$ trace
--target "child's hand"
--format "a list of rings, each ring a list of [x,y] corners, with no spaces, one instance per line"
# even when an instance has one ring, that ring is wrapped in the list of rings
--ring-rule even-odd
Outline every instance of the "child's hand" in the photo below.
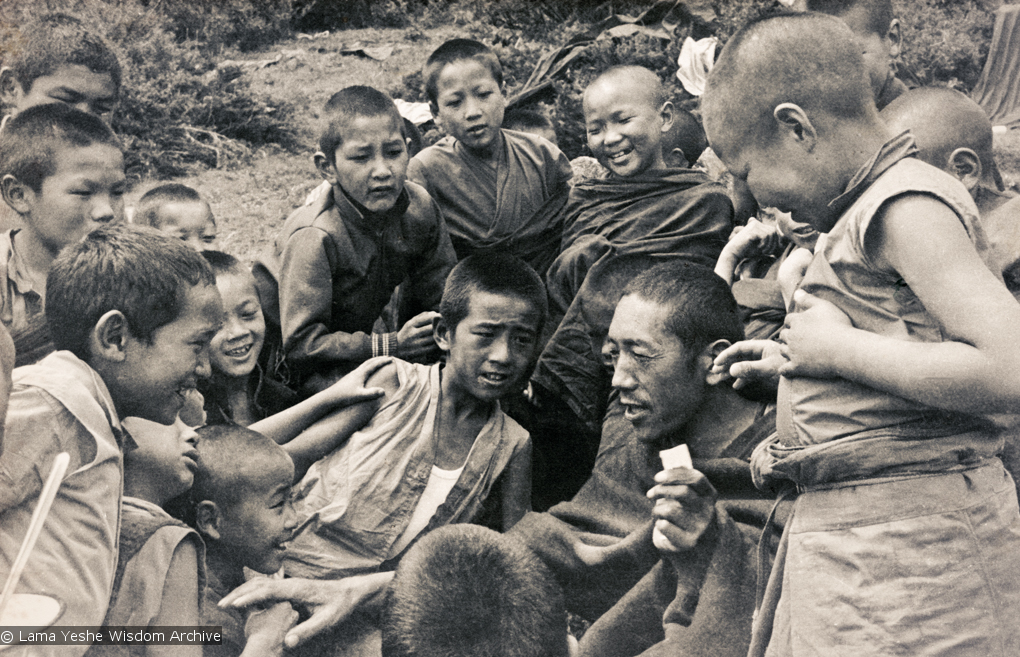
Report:
[[[651,514],[656,518],[655,529],[670,542],[673,552],[693,549],[703,534],[711,528],[716,518],[716,508],[717,492],[704,474],[696,470],[681,467],[662,471],[655,475],[656,484],[648,491],[647,496],[656,502]]]
[[[854,338],[848,335],[846,329],[852,329],[852,324],[848,316],[832,303],[799,290],[794,295],[795,311],[786,317],[786,327],[780,333],[780,342],[784,343],[783,353],[789,361],[780,368],[780,374],[787,377],[799,376],[821,378],[839,377],[838,368],[839,360],[845,352],[845,345]]]
[[[331,402],[338,408],[354,405],[366,401],[370,401],[384,396],[385,392],[382,388],[376,387],[370,388],[366,387],[368,380],[382,368],[392,364],[392,358],[388,357],[372,358],[365,362],[333,384],[327,390]]]
[[[746,340],[735,343],[716,356],[712,368],[712,373],[723,373],[734,379],[733,389],[739,389],[753,382],[770,383],[772,388],[777,387],[781,367],[788,362],[782,352],[782,345],[770,340]]]
[[[729,284],[733,284],[735,268],[743,259],[760,254],[771,254],[778,246],[780,237],[776,228],[751,217],[745,226],[735,229],[717,261],[715,272]]]
[[[438,348],[433,337],[433,321],[440,316],[437,312],[427,311],[419,314],[408,321],[400,330],[397,335],[397,355],[406,360],[421,360],[435,353]]]
[[[777,278],[784,303],[788,311],[790,310],[795,292],[804,278],[806,271],[814,256],[811,250],[801,247],[793,250],[781,264],[777,273]]]
[[[284,639],[288,632],[298,620],[298,614],[292,607],[289,602],[278,602],[266,609],[253,611],[249,614],[245,627],[246,645],[242,655],[282,655],[284,650]]]

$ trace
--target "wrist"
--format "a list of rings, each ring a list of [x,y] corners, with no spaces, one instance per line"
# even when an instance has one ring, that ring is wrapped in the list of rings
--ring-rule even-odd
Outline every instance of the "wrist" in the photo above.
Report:
[[[375,333],[371,333],[372,345],[372,356],[374,357],[398,355],[398,349],[397,332],[383,334]]]

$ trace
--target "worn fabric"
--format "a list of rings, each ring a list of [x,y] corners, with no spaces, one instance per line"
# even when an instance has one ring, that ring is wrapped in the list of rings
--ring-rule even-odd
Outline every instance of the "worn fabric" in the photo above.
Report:
[[[264,307],[281,328],[285,357],[297,373],[344,374],[374,355],[381,355],[378,335],[373,349],[372,327],[400,283],[407,281],[407,304],[402,322],[421,311],[438,309],[446,276],[457,261],[439,209],[423,188],[408,181],[396,206],[390,212],[373,215],[360,211],[343,192],[334,188],[320,203],[301,207],[289,217],[270,251],[253,269]],[[382,344],[393,348],[396,333],[384,337]]]
[[[312,466],[293,490],[300,523],[286,554],[285,570],[289,577],[333,578],[378,571],[389,558],[393,545],[400,538],[427,484],[434,464],[438,436],[435,430],[440,399],[440,365],[426,366],[394,360],[400,388],[385,400],[368,424],[335,450]],[[528,433],[496,407],[476,438],[454,488],[422,533],[447,524],[473,521],[479,514],[507,465],[525,451],[529,442]]]
[[[601,447],[591,478],[571,501],[556,505],[547,513],[529,513],[512,529],[548,565],[563,588],[569,610],[593,622],[582,643],[582,654],[603,657],[627,657],[639,654],[742,656],[746,654],[754,605],[755,568],[754,547],[770,502],[754,489],[746,460],[755,446],[774,430],[774,413],[762,405],[754,421],[727,444],[718,445],[709,458],[694,458],[694,467],[704,473],[720,493],[717,540],[707,545],[700,544],[680,571],[662,558],[652,543],[651,501],[645,496],[661,466],[657,449],[631,441],[622,410],[615,403],[608,414]],[[691,595],[700,600],[685,627],[674,603]]]
[[[189,542],[194,545],[198,556],[198,570],[190,575],[198,581],[198,596],[195,600],[196,610],[200,609],[205,579],[204,544],[197,532],[173,518],[157,505],[139,498],[124,497],[122,501],[122,522],[119,546],[119,556],[113,593],[103,626],[151,627],[160,612],[163,600],[163,592],[173,555],[182,544]],[[141,644],[92,646],[87,653],[88,657],[131,655],[145,656],[146,648]]]
[[[770,642],[764,654],[768,657],[889,655],[898,654],[931,657],[1004,657],[1020,654],[1020,523],[1014,483],[996,458],[981,465],[948,473],[858,481],[801,493],[783,539],[785,555],[768,596],[774,596],[777,581],[782,581],[782,596],[776,602]]]
[[[495,167],[471,153],[452,136],[445,137],[411,159],[407,177],[422,185],[442,209],[458,259],[462,259],[473,253],[503,251],[519,256],[542,276],[558,253],[562,226],[560,211],[567,198],[572,171],[569,162],[556,146],[541,137],[517,131],[502,130],[500,151]]]
[[[28,365],[38,361],[55,349],[46,324],[44,310],[45,291],[33,283],[25,263],[15,249],[16,236],[21,230],[16,228],[0,234],[0,271],[3,275],[3,284],[0,288],[0,319],[11,334],[15,344],[16,354],[16,366]]]
[[[16,591],[49,595],[61,601],[64,609],[56,625],[98,626],[102,623],[111,595],[117,561],[123,475],[122,440],[134,445],[123,431],[107,388],[95,371],[68,351],[56,351],[35,365],[15,369],[0,464],[0,579],[7,578],[57,453],[69,452],[70,464]],[[82,655],[88,646],[33,646],[29,648],[10,648],[6,655]]]
[[[256,421],[267,418],[291,407],[302,400],[302,395],[276,379],[266,375],[262,366],[258,363],[248,378],[248,393],[253,403],[253,409],[256,414]],[[200,380],[198,388],[204,399],[204,411],[206,415],[206,424],[213,425],[234,423],[225,385],[217,379],[215,372],[213,378]]]
[[[222,641],[220,645],[207,645],[203,647],[203,657],[238,657],[242,653],[247,642],[245,632],[246,617],[243,611],[235,608],[222,608],[217,605],[231,590],[224,585],[214,569],[210,568],[207,574],[207,582],[202,593],[203,597],[201,609],[200,624],[206,626],[220,626],[222,630]]]

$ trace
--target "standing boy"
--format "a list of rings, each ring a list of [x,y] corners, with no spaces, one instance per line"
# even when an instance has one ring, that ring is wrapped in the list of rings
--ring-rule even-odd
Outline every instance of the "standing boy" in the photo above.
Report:
[[[63,248],[75,242],[98,225],[123,219],[123,195],[126,189],[123,158],[117,138],[99,118],[63,104],[32,106],[9,121],[0,135],[0,190],[7,205],[20,215],[23,228],[10,230],[0,236],[0,257],[5,275],[0,288],[0,319],[9,329],[15,342],[18,366],[33,362],[53,350],[42,316],[46,298],[45,280],[52,262]]]
[[[778,397],[778,439],[766,444],[751,463],[758,481],[794,481],[799,493],[756,623],[751,655],[1011,655],[1020,651],[1020,516],[1014,484],[998,457],[1003,440],[985,414],[1016,411],[1020,396],[1016,372],[1020,365],[1020,307],[989,267],[974,202],[958,180],[918,159],[909,133],[893,137],[877,113],[857,40],[841,21],[810,13],[754,21],[730,39],[710,76],[703,102],[706,129],[714,150],[735,176],[745,180],[759,202],[807,218],[821,234],[781,336],[785,357]]]
[[[254,269],[268,320],[279,320],[286,358],[299,378],[310,379],[306,385],[318,391],[373,356],[393,355],[410,360],[426,360],[437,356],[430,329],[447,275],[456,261],[440,210],[422,187],[406,181],[408,159],[403,120],[389,96],[367,86],[353,86],[336,93],[325,106],[326,123],[315,158],[316,166],[332,190],[289,216],[270,253]],[[373,326],[397,287],[406,281],[399,320],[404,323],[397,332],[373,333]],[[275,304],[277,283],[279,306],[277,317]]]
[[[123,478],[122,451],[134,445],[118,418],[133,416],[170,425],[183,407],[186,393],[194,388],[199,377],[210,375],[208,346],[221,321],[222,309],[211,270],[199,255],[181,243],[149,229],[112,226],[97,229],[62,253],[53,265],[47,281],[50,299],[46,317],[57,350],[38,364],[18,370],[10,402],[0,472],[0,571],[6,579],[56,454],[68,451],[72,460],[20,583],[19,591],[55,596],[62,604],[61,625],[96,626],[102,623],[110,597],[116,563]],[[31,654],[81,655],[88,646],[32,647]]]
[[[506,103],[502,70],[496,55],[484,44],[469,39],[454,39],[443,44],[429,56],[423,74],[432,113],[449,135],[417,155],[408,168],[408,177],[426,188],[442,209],[458,259],[482,251],[503,251],[519,256],[542,276],[558,253],[562,223],[558,215],[567,197],[572,171],[566,158],[553,143],[535,135],[501,129]]]

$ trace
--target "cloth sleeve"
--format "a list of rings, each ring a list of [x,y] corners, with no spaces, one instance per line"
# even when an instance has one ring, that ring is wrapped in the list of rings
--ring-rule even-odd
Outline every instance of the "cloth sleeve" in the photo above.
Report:
[[[457,258],[443,217],[437,204],[431,199],[429,209],[433,222],[434,228],[430,245],[420,256],[415,266],[410,273],[412,296],[420,310],[438,310],[447,276],[457,262]]]

